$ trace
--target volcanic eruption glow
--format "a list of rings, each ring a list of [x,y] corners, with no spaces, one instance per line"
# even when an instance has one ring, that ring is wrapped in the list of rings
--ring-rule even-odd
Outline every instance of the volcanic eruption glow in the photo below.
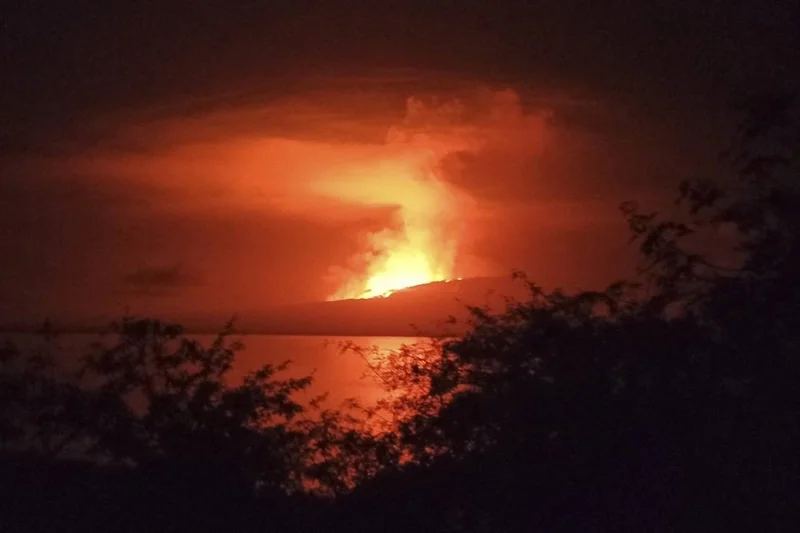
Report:
[[[455,198],[451,190],[431,172],[426,172],[413,161],[403,160],[390,164],[384,163],[374,170],[376,179],[355,178],[351,180],[325,181],[321,185],[338,198],[367,204],[390,207],[393,211],[393,220],[389,227],[364,235],[364,251],[353,258],[352,263],[341,286],[329,299],[334,300],[386,296],[400,289],[453,278],[458,233],[452,222],[457,212]]]
[[[464,129],[463,108],[458,102],[426,104],[414,97],[407,99],[406,114],[403,122],[389,130],[385,144],[356,161],[352,161],[330,171],[312,184],[312,192],[356,206],[376,208],[389,217],[381,220],[381,229],[361,234],[360,252],[351,257],[347,267],[335,269],[337,290],[329,296],[329,300],[370,298],[384,296],[405,288],[453,278],[460,230],[459,223],[463,215],[465,196],[443,177],[441,163],[446,155],[469,148],[475,140],[469,128]]]
[[[453,266],[453,253],[437,248],[437,244],[448,247],[448,243],[436,243],[435,232],[427,228],[421,228],[407,225],[398,231],[382,231],[369,235],[374,252],[373,258],[367,267],[365,276],[350,283],[346,283],[333,297],[337,299],[348,298],[367,298],[379,296],[387,296],[400,289],[448,279],[452,276]]]
[[[456,169],[445,164],[449,157],[478,151],[495,137],[507,141],[514,128],[526,131],[518,95],[512,91],[500,91],[489,95],[485,122],[478,124],[469,117],[459,100],[442,103],[436,99],[429,103],[413,97],[406,101],[406,116],[402,123],[389,130],[385,144],[356,161],[349,161],[321,176],[312,186],[313,192],[354,206],[378,208],[391,213],[391,219],[381,220],[381,230],[363,233],[360,252],[351,257],[348,265],[334,271],[338,288],[328,300],[372,298],[389,295],[404,288],[454,279],[459,240],[470,211],[474,208],[474,198],[456,186]]]
[[[379,260],[376,270],[364,283],[364,290],[360,297],[388,296],[396,290],[447,279],[446,268],[437,268],[437,265],[433,264],[428,254],[423,250],[416,248],[410,240],[401,245],[391,248],[385,257]],[[354,296],[345,294],[345,297]]]

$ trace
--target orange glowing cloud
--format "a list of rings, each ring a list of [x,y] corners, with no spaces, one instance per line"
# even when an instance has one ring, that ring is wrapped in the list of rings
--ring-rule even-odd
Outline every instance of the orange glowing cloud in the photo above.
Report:
[[[546,122],[542,113],[525,114],[517,92],[484,90],[471,93],[467,101],[408,98],[404,116],[397,120],[397,110],[385,110],[383,116],[362,117],[317,109],[310,103],[293,101],[212,112],[195,118],[172,118],[119,126],[114,142],[136,146],[136,151],[105,147],[72,158],[73,167],[83,175],[101,179],[132,180],[167,194],[152,197],[165,199],[159,208],[177,211],[259,211],[322,219],[331,223],[362,218],[370,209],[379,208],[391,214],[382,227],[354,237],[360,248],[331,268],[327,275],[332,288],[329,299],[376,297],[410,286],[460,277],[461,242],[479,208],[479,201],[458,184],[458,169],[444,163],[454,155],[479,152],[487,147],[541,146]]]

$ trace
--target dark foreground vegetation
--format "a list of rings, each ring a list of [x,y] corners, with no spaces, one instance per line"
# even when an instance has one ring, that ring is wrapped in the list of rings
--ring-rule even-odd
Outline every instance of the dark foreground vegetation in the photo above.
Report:
[[[614,284],[602,292],[546,293],[530,283],[530,300],[510,303],[506,313],[492,314],[476,308],[470,333],[453,341],[408,347],[374,362],[374,372],[391,393],[379,408],[327,410],[296,398],[311,380],[282,379],[279,367],[266,366],[239,383],[226,379],[239,347],[224,334],[210,347],[186,339],[180,327],[151,320],[126,319],[85,357],[78,375],[63,373],[51,364],[46,333],[40,350],[21,352],[11,345],[3,347],[0,380],[1,484],[0,531],[232,532],[253,531],[486,531],[791,531],[800,521],[800,230],[798,101],[782,97],[759,100],[751,107],[725,159],[736,178],[723,183],[689,180],[680,187],[681,216],[665,219],[627,204],[622,208],[642,253],[642,269],[633,280]],[[708,256],[706,244],[722,235],[734,244],[729,251]]]

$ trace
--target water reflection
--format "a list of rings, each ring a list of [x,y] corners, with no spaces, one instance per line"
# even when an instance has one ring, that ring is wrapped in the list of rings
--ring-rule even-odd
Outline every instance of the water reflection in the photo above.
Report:
[[[380,353],[397,350],[404,344],[413,344],[421,339],[411,337],[340,337],[265,335],[248,335],[237,337],[245,344],[245,349],[239,354],[231,376],[234,380],[240,379],[247,373],[266,363],[280,363],[290,359],[292,363],[285,373],[285,377],[302,377],[313,374],[313,384],[304,396],[309,399],[323,393],[328,393],[327,405],[334,406],[352,398],[366,404],[373,403],[385,395],[383,388],[370,371],[367,361],[357,352],[342,349],[349,344],[364,348],[363,353],[368,354],[373,346]],[[213,336],[199,336],[203,344],[213,342]]]
[[[314,380],[312,385],[302,397],[309,399],[323,393],[328,393],[327,405],[333,407],[348,399],[356,399],[365,404],[372,404],[384,395],[384,390],[370,370],[366,360],[355,351],[341,349],[349,343],[364,348],[363,354],[368,354],[373,346],[380,353],[398,349],[404,344],[413,344],[421,339],[411,337],[338,337],[271,335],[234,335],[231,340],[241,341],[245,347],[238,355],[230,376],[233,385],[248,373],[267,363],[279,364],[290,359],[292,363],[283,377],[302,377],[313,374]],[[113,336],[104,337],[88,334],[62,334],[52,341],[53,353],[60,369],[65,372],[78,370],[80,358],[88,353],[90,345],[101,340],[108,344],[114,341]],[[0,340],[12,340],[23,350],[40,349],[43,345],[42,339],[36,335],[15,334],[0,336]],[[196,335],[192,336],[207,347],[215,340],[215,335]]]

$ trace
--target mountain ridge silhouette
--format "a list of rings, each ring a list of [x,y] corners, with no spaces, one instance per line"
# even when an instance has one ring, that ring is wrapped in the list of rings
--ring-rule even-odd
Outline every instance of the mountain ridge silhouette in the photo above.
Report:
[[[363,336],[445,336],[458,333],[466,329],[470,306],[478,306],[500,311],[504,308],[506,298],[523,298],[526,294],[524,284],[514,281],[509,277],[475,277],[456,280],[435,282],[398,290],[389,295],[370,298],[329,301],[314,301],[259,308],[230,310],[206,310],[169,317],[184,325],[187,332],[198,334],[217,333],[233,318],[235,331],[240,334]],[[51,319],[57,331],[68,333],[90,333],[103,330],[119,316],[108,316],[67,320]],[[20,323],[0,325],[0,331],[32,333],[41,330],[41,324]]]

